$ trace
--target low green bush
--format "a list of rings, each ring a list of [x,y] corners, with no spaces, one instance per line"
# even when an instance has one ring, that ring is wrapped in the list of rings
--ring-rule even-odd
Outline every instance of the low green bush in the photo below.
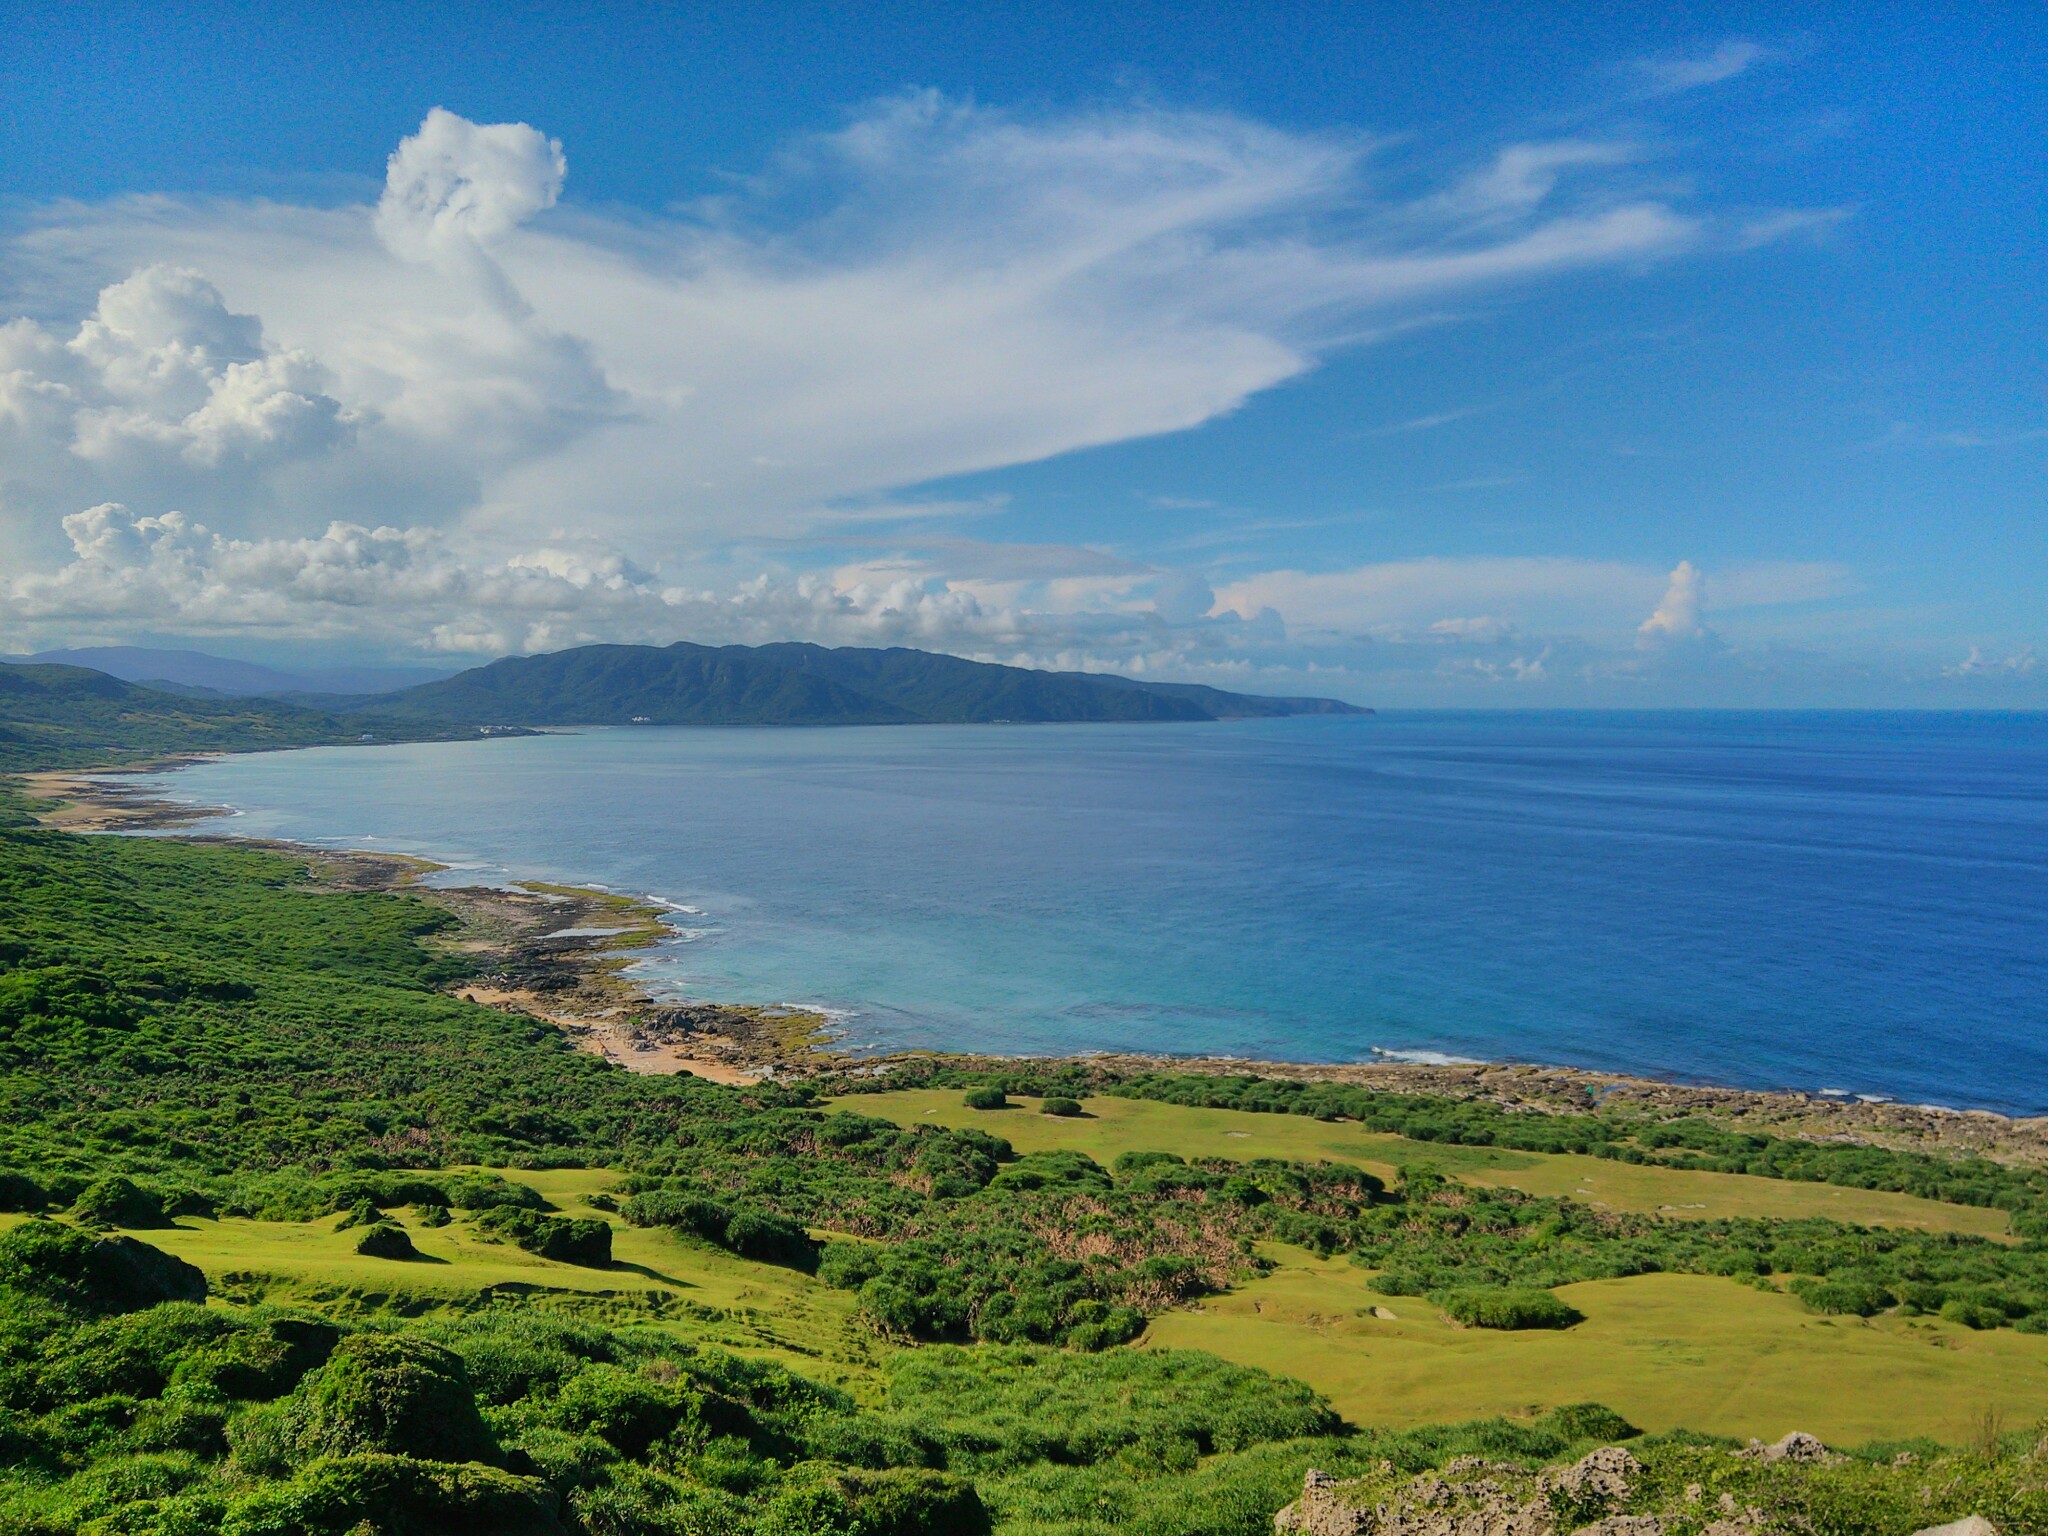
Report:
[[[655,1189],[634,1196],[622,1209],[629,1224],[646,1227],[658,1226],[686,1232],[748,1258],[809,1271],[817,1267],[819,1246],[799,1223],[755,1207],[733,1205],[683,1190]]]
[[[1041,1113],[1051,1116],[1068,1118],[1081,1116],[1085,1113],[1080,1102],[1070,1097],[1058,1096],[1051,1096],[1044,1099],[1041,1104]]]
[[[1453,1320],[1466,1326],[1503,1330],[1558,1329],[1570,1327],[1583,1320],[1583,1314],[1548,1291],[1532,1289],[1473,1287],[1431,1293],[1429,1299]]]
[[[557,1496],[542,1481],[476,1465],[453,1465],[396,1454],[356,1454],[313,1463],[288,1482],[260,1489],[232,1508],[220,1528],[224,1536],[348,1536],[359,1531],[408,1536],[459,1536],[563,1536]]]
[[[484,1209],[475,1222],[480,1234],[505,1239],[534,1254],[554,1261],[596,1268],[609,1268],[612,1262],[612,1228],[602,1219],[585,1219],[543,1215],[521,1206],[499,1205]]]
[[[44,1219],[34,1219],[0,1234],[0,1284],[84,1317],[135,1311],[167,1301],[202,1301],[207,1293],[205,1276],[197,1267],[136,1239],[124,1236],[100,1237]]]
[[[477,1211],[501,1207],[514,1207],[537,1211],[543,1209],[547,1203],[538,1190],[494,1174],[468,1174],[448,1178],[443,1185],[447,1203],[461,1209]]]
[[[978,1110],[994,1110],[1008,1108],[1011,1103],[1001,1087],[984,1086],[971,1089],[964,1095],[964,1103],[967,1108]]]
[[[1835,1315],[1871,1316],[1894,1305],[1896,1299],[1888,1289],[1873,1282],[1847,1278],[1820,1278],[1801,1276],[1790,1281],[1788,1289],[1815,1311]]]
[[[345,1210],[343,1218],[336,1226],[337,1231],[373,1226],[383,1221],[382,1211],[371,1199],[363,1198],[355,1201]]]
[[[407,1232],[395,1223],[380,1220],[372,1223],[364,1229],[356,1244],[356,1252],[363,1256],[392,1260],[410,1260],[419,1256]]]
[[[1991,1330],[2005,1325],[2008,1319],[2001,1310],[1962,1298],[1954,1298],[1943,1303],[1939,1309],[1939,1316],[1944,1320],[1960,1324],[1974,1330]]]
[[[386,1451],[436,1461],[497,1463],[501,1458],[495,1440],[482,1421],[465,1363],[456,1353],[416,1337],[356,1333],[340,1340],[325,1364],[305,1378],[281,1411],[282,1442],[296,1459]]]
[[[83,1223],[120,1228],[150,1228],[169,1225],[168,1202],[164,1192],[144,1186],[123,1175],[113,1175],[95,1181],[78,1195],[71,1208],[72,1216]]]

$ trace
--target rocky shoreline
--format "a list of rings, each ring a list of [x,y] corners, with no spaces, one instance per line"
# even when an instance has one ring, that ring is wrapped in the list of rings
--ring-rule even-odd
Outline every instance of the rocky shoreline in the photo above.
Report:
[[[560,1028],[576,1045],[639,1073],[689,1072],[725,1083],[878,1073],[897,1063],[940,1059],[960,1067],[1016,1071],[1053,1064],[1043,1059],[916,1052],[860,1057],[835,1048],[824,1016],[801,1009],[656,999],[629,974],[636,955],[665,935],[661,907],[591,888],[529,884],[512,888],[431,886],[421,879],[441,866],[407,856],[238,839],[304,859],[317,882],[343,889],[404,890],[452,914],[458,925],[439,941],[478,959],[485,968],[456,991],[477,1003],[527,1014]],[[1061,1060],[1107,1075],[1176,1072],[1338,1082],[1387,1091],[1479,1099],[1538,1114],[1622,1109],[1660,1119],[1700,1115],[1761,1133],[2020,1162],[2048,1162],[2048,1117],[2015,1118],[1988,1111],[1822,1097],[1796,1091],[1740,1089],[1536,1064],[1378,1062],[1314,1064],[1229,1058],[1099,1054]],[[92,775],[58,771],[21,776],[30,794],[51,803],[43,824],[69,831],[163,831],[197,826],[224,811],[170,803],[122,780],[186,765],[190,757]]]

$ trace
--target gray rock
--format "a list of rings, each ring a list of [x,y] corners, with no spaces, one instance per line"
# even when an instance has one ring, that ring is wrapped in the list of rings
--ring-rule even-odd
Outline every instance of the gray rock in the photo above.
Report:
[[[1740,1454],[1754,1456],[1766,1462],[1789,1461],[1796,1463],[1816,1463],[1828,1461],[1831,1454],[1824,1442],[1810,1434],[1794,1431],[1768,1446],[1753,1442],[1750,1448]]]

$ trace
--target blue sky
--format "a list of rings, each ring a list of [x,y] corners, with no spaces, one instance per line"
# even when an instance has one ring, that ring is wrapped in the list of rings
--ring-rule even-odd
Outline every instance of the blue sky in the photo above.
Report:
[[[2030,7],[1030,6],[642,7],[7,7],[0,173],[0,648],[170,639],[236,655],[454,661],[596,640],[820,638],[1415,704],[2027,705],[2048,704],[2048,385],[2042,370],[2046,22]]]

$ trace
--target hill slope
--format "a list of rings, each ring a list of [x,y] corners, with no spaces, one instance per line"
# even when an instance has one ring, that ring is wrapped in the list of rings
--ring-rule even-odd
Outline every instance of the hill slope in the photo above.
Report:
[[[664,724],[669,725],[789,725],[1108,721],[1198,721],[1250,716],[1371,713],[1338,701],[1238,695],[1200,686],[1143,683],[1119,677],[1037,671],[906,649],[828,648],[802,643],[716,647],[680,642],[666,647],[598,645],[545,655],[504,659],[451,678],[349,705],[397,718],[470,725]]]
[[[162,691],[231,695],[358,694],[384,693],[449,676],[452,669],[421,667],[333,667],[285,670],[193,651],[116,646],[44,651],[31,655],[0,658],[16,664],[55,664],[84,667]]]
[[[398,724],[368,713],[345,715],[265,698],[162,691],[131,683],[88,668],[60,665],[0,663],[0,770],[101,766],[177,752],[242,751],[355,741],[366,735],[438,736],[451,733],[447,728],[415,722]]]

